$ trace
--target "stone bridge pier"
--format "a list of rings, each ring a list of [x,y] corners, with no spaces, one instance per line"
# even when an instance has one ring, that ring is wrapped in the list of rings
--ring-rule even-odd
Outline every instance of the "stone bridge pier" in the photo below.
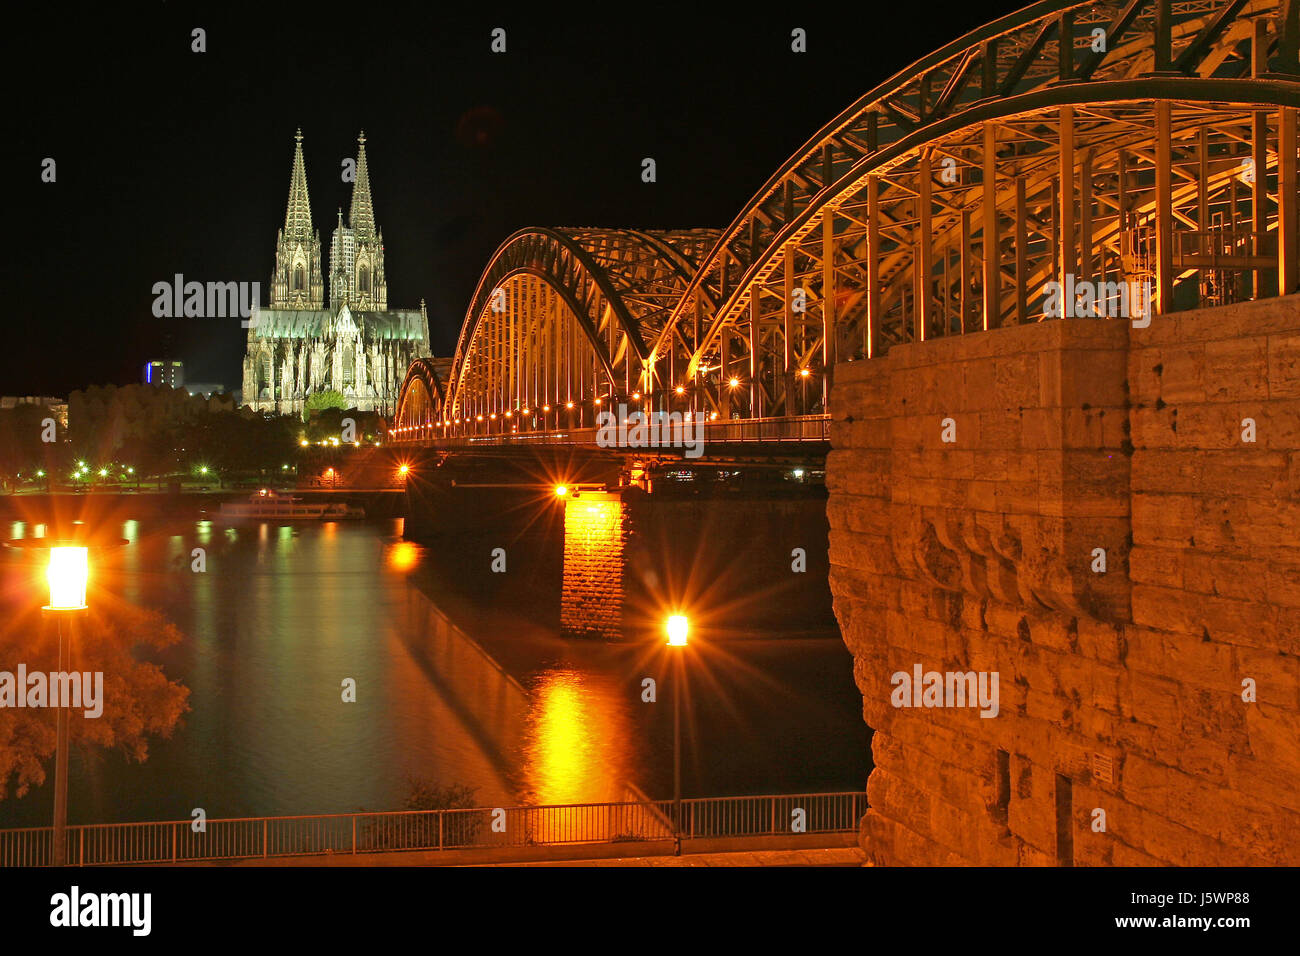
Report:
[[[831,591],[873,737],[874,766],[859,838],[873,862],[906,865],[1300,865],[1300,296],[1155,317],[1147,330],[1104,319],[1051,321],[894,347],[884,358],[839,365],[835,371],[833,447],[828,463]],[[946,674],[997,675],[996,716],[955,694],[969,685]]]

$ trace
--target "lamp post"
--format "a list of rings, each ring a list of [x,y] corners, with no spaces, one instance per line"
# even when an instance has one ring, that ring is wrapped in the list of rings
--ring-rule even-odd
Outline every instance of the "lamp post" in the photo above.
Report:
[[[65,618],[88,608],[85,601],[88,572],[88,548],[84,546],[53,546],[50,550],[47,578],[49,586],[49,603],[42,610],[55,617],[58,637],[59,674],[67,673],[68,657],[65,647]],[[69,707],[61,700],[57,712],[54,818],[53,825],[53,865],[60,866],[67,863],[66,829],[69,743]]]
[[[680,725],[680,686],[684,675],[683,658],[687,644],[689,628],[688,619],[683,615],[678,614],[670,616],[666,625],[669,647],[682,648],[680,652],[674,653],[673,698],[673,810],[674,832],[674,855],[681,855],[681,808]]]

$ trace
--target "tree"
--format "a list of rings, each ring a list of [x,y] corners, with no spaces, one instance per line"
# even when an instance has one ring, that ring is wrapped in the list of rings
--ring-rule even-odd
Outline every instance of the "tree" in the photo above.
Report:
[[[98,718],[87,718],[81,709],[72,710],[69,731],[71,745],[90,748],[117,749],[136,762],[147,760],[149,736],[169,737],[186,709],[189,690],[178,682],[169,680],[159,665],[136,658],[141,646],[160,650],[182,639],[178,630],[160,614],[100,595],[81,619],[63,626],[74,628],[66,637],[71,659],[65,670],[103,674],[103,713]],[[5,796],[12,781],[18,798],[45,781],[44,763],[55,751],[57,709],[47,707],[0,707],[0,800]],[[44,619],[35,607],[9,616],[0,633],[0,671],[16,675],[18,662],[24,663],[28,674],[58,671],[58,637],[55,623]]]
[[[310,421],[314,412],[318,412],[331,408],[346,410],[348,406],[348,401],[340,392],[332,390],[324,390],[310,394],[304,402],[303,421],[306,422]]]

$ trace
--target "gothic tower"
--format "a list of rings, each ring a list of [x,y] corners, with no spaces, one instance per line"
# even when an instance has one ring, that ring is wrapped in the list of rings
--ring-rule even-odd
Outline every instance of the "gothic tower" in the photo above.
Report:
[[[330,267],[331,271],[330,293],[332,306],[336,308],[345,303],[355,309],[363,311],[383,311],[387,309],[387,293],[382,230],[376,226],[369,180],[364,131],[360,135],[355,179],[347,227],[343,225],[341,215],[331,243]]]
[[[324,279],[321,261],[321,243],[318,231],[312,229],[311,211],[302,148],[302,134],[299,128],[295,136],[295,147],[285,224],[278,234],[275,267],[271,281],[270,308],[291,309],[324,309]]]

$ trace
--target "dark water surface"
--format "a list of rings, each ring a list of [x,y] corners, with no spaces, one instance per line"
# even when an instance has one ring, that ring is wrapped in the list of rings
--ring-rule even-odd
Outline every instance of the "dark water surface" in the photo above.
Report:
[[[145,763],[128,762],[118,751],[73,751],[68,817],[72,823],[186,819],[200,806],[210,818],[400,809],[413,777],[473,787],[480,806],[621,800],[636,789],[658,799],[672,795],[671,661],[660,640],[613,644],[559,638],[559,587],[512,591],[438,552],[401,538],[401,520],[229,527],[218,521],[155,518],[121,520],[120,535],[131,542],[102,559],[92,572],[96,588],[111,588],[125,601],[160,612],[184,634],[179,644],[146,656],[190,690],[189,709],[171,739],[152,739]],[[684,659],[683,790],[686,796],[862,789],[869,771],[868,739],[848,653],[831,626],[799,634],[748,628],[732,640],[694,640]],[[18,799],[11,786],[0,804],[0,827],[48,825],[52,806],[52,761],[47,761],[47,783]],[[0,592],[7,608],[42,602],[39,568],[10,551],[0,565]],[[33,522],[5,521],[8,539],[39,534]],[[191,571],[191,549],[206,549],[207,572]],[[341,682],[356,680],[357,702],[341,702]],[[643,702],[645,678],[656,680],[657,703]]]

